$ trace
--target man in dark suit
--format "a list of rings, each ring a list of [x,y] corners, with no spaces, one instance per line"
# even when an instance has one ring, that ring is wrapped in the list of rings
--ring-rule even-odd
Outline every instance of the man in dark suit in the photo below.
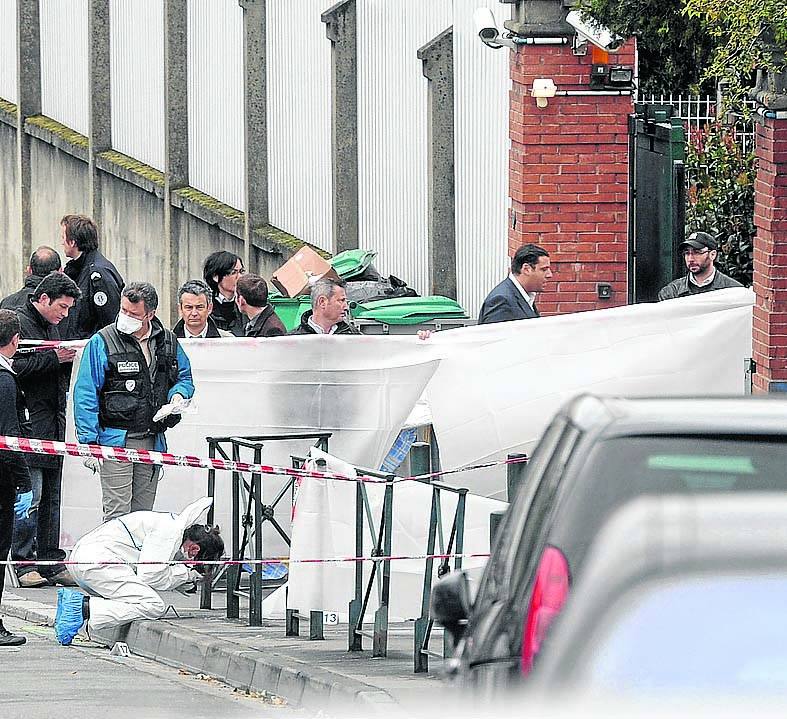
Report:
[[[536,294],[543,290],[547,280],[552,277],[549,255],[543,248],[534,244],[525,244],[517,249],[511,261],[511,274],[491,291],[484,301],[478,317],[478,324],[487,324],[539,317],[538,309],[535,303]]]
[[[248,273],[243,275],[238,279],[236,289],[236,302],[239,309],[248,319],[245,328],[245,337],[271,337],[286,334],[285,327],[271,305],[268,301],[268,290],[266,281],[258,275]]]

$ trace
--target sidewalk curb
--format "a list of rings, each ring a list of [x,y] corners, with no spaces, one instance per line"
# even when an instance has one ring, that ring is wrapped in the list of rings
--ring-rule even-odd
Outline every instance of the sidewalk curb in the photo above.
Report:
[[[115,632],[91,632],[91,639],[110,648],[116,641],[124,641],[133,654],[173,667],[208,675],[244,691],[266,691],[282,697],[292,704],[315,710],[340,708],[347,713],[377,714],[395,709],[399,705],[389,693],[377,687],[293,658],[268,651],[254,651],[225,640],[208,638],[183,628],[168,620],[136,621]],[[53,626],[55,614],[54,607],[8,593],[4,596],[0,610],[5,614],[34,623]]]

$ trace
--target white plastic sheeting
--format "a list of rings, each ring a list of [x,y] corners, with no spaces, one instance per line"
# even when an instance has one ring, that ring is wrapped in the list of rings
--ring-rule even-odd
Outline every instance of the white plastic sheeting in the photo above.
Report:
[[[729,289],[684,299],[492,325],[475,326],[437,333],[425,342],[411,336],[341,336],[258,339],[188,340],[182,343],[191,360],[196,388],[195,413],[186,415],[182,423],[167,433],[171,452],[207,456],[205,437],[313,431],[331,431],[329,452],[353,464],[373,468],[380,463],[426,386],[444,469],[505,457],[508,452],[531,451],[549,420],[565,401],[583,392],[632,396],[742,394],[744,358],[751,356],[753,292],[746,289]],[[67,547],[82,533],[100,522],[99,482],[72,457],[64,464],[63,541]],[[159,491],[156,508],[176,511],[205,492],[206,470],[166,467]],[[445,480],[480,495],[499,498],[505,485],[504,470],[456,473]],[[226,524],[230,494],[229,473],[217,472],[217,510],[220,523]],[[262,462],[288,466],[292,446],[266,443]],[[266,499],[282,485],[282,478],[263,478]],[[69,407],[67,437],[73,441],[74,429]]]
[[[112,146],[119,151],[163,171],[165,161],[164,138],[164,29],[163,0],[110,0],[111,47],[111,60]]]
[[[328,480],[305,480],[298,494],[290,554],[292,560],[332,559],[355,556],[356,488],[353,483]],[[287,593],[287,606],[302,611],[319,610],[335,612],[345,621],[349,602],[354,598],[355,561],[324,563],[291,563]],[[432,487],[418,482],[404,482],[393,485],[392,556],[417,557],[426,554],[430,522]],[[425,559],[392,560],[389,610],[391,622],[420,617],[425,565]],[[489,516],[491,512],[505,509],[507,503],[469,494],[466,499],[463,554],[484,554],[489,552]],[[457,502],[457,494],[442,491],[440,513],[445,542],[450,533]],[[366,484],[371,517],[379,525],[385,489],[380,485]],[[352,467],[315,449],[311,456],[326,459],[328,470],[353,476]],[[466,557],[462,564],[472,578],[478,578],[486,561],[484,557]],[[378,533],[364,524],[364,556],[370,556]],[[371,619],[379,604],[376,586],[370,595],[366,616]],[[363,562],[364,588],[371,574],[373,562]],[[435,561],[432,580],[436,580],[440,561]],[[436,554],[447,550],[447,545],[435,545]]]
[[[567,400],[584,392],[624,396],[698,396],[743,394],[743,360],[751,356],[753,291],[736,288],[653,304],[642,304],[559,316],[479,326],[436,334],[432,341],[448,350],[426,391],[445,469],[505,458],[508,453],[530,453],[556,410]],[[486,496],[501,497],[505,486],[505,470],[462,474],[463,485]]]
[[[244,163],[243,88],[243,11],[235,0],[190,0],[188,7],[188,98],[189,128],[189,172],[191,185],[233,207],[244,210],[246,206],[243,178]]]
[[[358,465],[378,467],[438,364],[433,350],[412,336],[398,342],[382,342],[376,337],[334,336],[321,338],[295,337],[268,339],[184,340],[182,344],[191,361],[196,391],[193,414],[186,414],[178,426],[166,433],[171,452],[207,456],[206,436],[243,436],[316,430],[332,432],[329,450]],[[62,538],[66,546],[101,521],[100,483],[77,458],[65,458]],[[166,467],[158,491],[156,509],[180,509],[189,501],[205,494],[207,472],[203,469]],[[289,453],[305,454],[313,442],[289,443],[266,442],[262,462],[290,466]],[[217,472],[217,523],[227,527],[231,504],[231,473]],[[264,477],[264,498],[268,503],[285,481],[282,477]],[[69,405],[67,440],[74,441],[73,412]],[[76,377],[80,356],[76,358],[72,377]],[[241,458],[251,461],[250,453]],[[285,548],[274,545],[279,553]]]
[[[16,23],[16,0],[0,0],[0,98],[13,103],[17,102],[17,46]]]
[[[504,21],[510,19],[510,7],[495,0],[453,0],[455,84],[456,224],[458,302],[472,315],[476,316],[487,293],[508,274],[507,217],[510,203],[508,186],[510,62],[511,54],[507,49],[493,50],[480,43],[473,21],[473,12],[477,7],[487,6],[492,10],[501,29]]]
[[[332,4],[323,0],[267,0],[268,101],[270,217],[271,224],[328,251],[332,248],[331,103],[331,45],[320,16]]]
[[[40,0],[41,61],[42,113],[86,136],[89,131],[89,89],[88,0]]]

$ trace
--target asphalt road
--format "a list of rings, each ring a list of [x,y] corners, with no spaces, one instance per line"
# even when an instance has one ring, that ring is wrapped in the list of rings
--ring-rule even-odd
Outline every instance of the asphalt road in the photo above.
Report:
[[[248,696],[207,677],[187,673],[136,657],[121,658],[111,656],[108,650],[88,642],[66,648],[57,644],[51,628],[34,625],[6,616],[3,621],[7,629],[24,634],[29,641],[20,648],[0,648],[0,715],[4,719],[29,718],[100,717],[145,719],[149,718],[218,719],[225,717],[261,717],[279,719],[294,719],[299,715],[273,697]]]

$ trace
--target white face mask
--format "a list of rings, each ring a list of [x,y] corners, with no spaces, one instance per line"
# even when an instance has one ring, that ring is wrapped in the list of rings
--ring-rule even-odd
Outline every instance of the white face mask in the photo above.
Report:
[[[124,334],[131,335],[140,330],[143,326],[143,321],[128,315],[120,311],[116,320],[116,327],[118,331]]]

